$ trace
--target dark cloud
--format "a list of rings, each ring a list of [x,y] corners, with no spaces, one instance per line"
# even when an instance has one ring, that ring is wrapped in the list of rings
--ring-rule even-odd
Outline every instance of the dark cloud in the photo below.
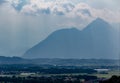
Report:
[[[23,7],[23,6],[27,4],[27,0],[21,0],[19,3],[19,5],[18,3],[16,7],[16,4],[12,4],[13,7],[18,11],[20,11]]]
[[[92,16],[89,10],[88,9],[85,9],[81,10],[82,15],[83,14],[91,17]]]

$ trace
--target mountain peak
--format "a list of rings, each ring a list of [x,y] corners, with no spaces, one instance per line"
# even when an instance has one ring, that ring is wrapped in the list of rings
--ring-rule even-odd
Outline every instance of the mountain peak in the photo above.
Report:
[[[97,18],[91,23],[94,23],[97,24],[95,23],[100,24],[108,24],[106,21],[98,17],[99,18]]]
[[[89,30],[87,31],[92,30],[93,31],[94,30],[100,31],[104,31],[108,29],[109,28],[111,28],[111,25],[107,22],[104,20],[100,18],[98,18],[96,19],[89,24],[84,30],[84,31]],[[95,32],[96,32],[97,31],[95,31]]]
[[[61,30],[73,31],[79,31],[77,28],[73,27],[72,28],[62,29]]]
[[[60,34],[61,36],[61,33],[65,35],[68,34],[66,35],[70,34],[69,35],[73,33],[79,33],[81,31],[79,30],[78,29],[73,27],[74,28],[70,28],[58,30],[52,33],[51,35],[54,34],[58,34],[56,35]]]
[[[96,17],[96,20],[100,20],[103,21],[103,19],[98,17],[97,19]]]
[[[78,28],[73,27],[66,30],[72,31],[76,31],[80,32],[80,30],[76,29]]]

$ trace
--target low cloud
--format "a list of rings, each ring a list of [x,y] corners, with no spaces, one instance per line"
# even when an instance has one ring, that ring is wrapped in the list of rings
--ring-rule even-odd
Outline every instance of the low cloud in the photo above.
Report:
[[[49,1],[43,0],[0,0],[0,3],[6,3],[12,6],[15,10],[21,14],[27,15],[40,16],[41,14],[46,15],[44,14],[48,15],[52,16],[51,15],[55,16],[53,15],[63,16],[71,18],[74,17],[74,18],[78,17],[82,19],[88,20],[97,18],[98,17],[99,17],[109,22],[114,22],[119,23],[120,21],[120,19],[117,17],[120,17],[120,10],[116,9],[115,11],[115,9],[113,10],[109,9],[109,8],[108,2],[111,6],[117,5],[118,0],[114,1],[113,0],[107,1],[109,0],[105,1],[99,1],[100,4],[97,6],[94,4],[98,4],[99,3],[95,0],[91,1],[93,2],[91,5],[91,2],[86,0],[85,1],[79,0],[80,1],[75,1],[76,2],[78,3],[72,3],[75,2],[71,0],[47,0]],[[104,3],[104,6],[101,5]],[[94,5],[92,5],[93,3]],[[113,8],[115,8],[114,6]],[[100,7],[101,6],[103,7]]]
[[[107,8],[103,8],[99,9],[92,7],[85,3],[80,2],[80,3],[75,4],[70,1],[66,0],[62,2],[58,1],[51,1],[47,2],[43,0],[30,0],[28,3],[28,4],[22,6],[22,10],[21,8],[20,13],[30,15],[40,16],[42,14],[57,15],[69,17],[79,17],[83,19],[92,18],[94,19],[98,17],[103,18],[103,19],[108,21],[111,22],[120,22],[120,19],[117,17],[120,17],[120,11],[116,10],[116,11],[111,10]]]

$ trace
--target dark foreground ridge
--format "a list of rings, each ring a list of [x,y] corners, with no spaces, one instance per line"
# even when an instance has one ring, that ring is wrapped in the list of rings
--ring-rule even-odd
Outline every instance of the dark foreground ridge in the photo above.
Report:
[[[72,75],[68,76],[64,75],[65,76],[51,76],[47,77],[41,76],[43,77],[30,77],[32,76],[24,77],[14,77],[16,76],[10,77],[0,77],[0,83],[85,83],[85,81],[88,83],[87,81],[91,80],[95,80],[98,78],[96,76],[92,76],[82,75],[75,75],[77,76]],[[83,79],[85,80],[82,80]]]
[[[99,82],[101,83],[120,83],[120,76],[112,76],[110,79],[102,81]]]
[[[96,77],[97,76],[83,75],[68,75],[70,76],[66,75],[60,76],[61,75],[57,76],[49,76],[35,77],[27,76],[29,77],[18,77],[14,76],[10,77],[0,77],[0,83],[120,83],[120,76],[112,76],[110,79],[106,80],[101,80]]]

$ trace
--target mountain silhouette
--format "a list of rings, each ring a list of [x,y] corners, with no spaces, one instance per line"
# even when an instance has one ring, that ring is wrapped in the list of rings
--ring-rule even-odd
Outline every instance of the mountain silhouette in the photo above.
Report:
[[[88,58],[86,59],[93,58],[114,58],[111,56],[115,56],[115,51],[113,50],[114,46],[112,40],[111,42],[112,38],[113,29],[110,24],[103,20],[99,18],[98,18],[92,22],[86,27],[81,31],[75,28],[66,29],[58,30],[54,32],[50,35],[44,40],[28,50],[23,56],[23,57],[28,58]]]

